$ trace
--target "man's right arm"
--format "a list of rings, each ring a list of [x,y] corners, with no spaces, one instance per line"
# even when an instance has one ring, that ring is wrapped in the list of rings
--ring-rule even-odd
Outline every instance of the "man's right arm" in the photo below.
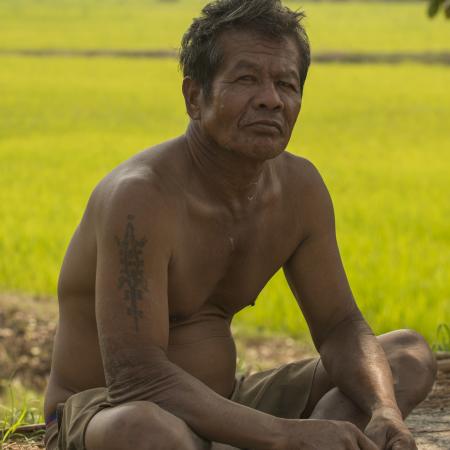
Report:
[[[158,192],[152,192],[148,185],[139,180],[119,187],[104,200],[96,221],[97,244],[96,313],[100,345],[110,401],[115,404],[138,400],[151,401],[185,421],[197,434],[209,440],[226,443],[241,448],[276,449],[282,440],[281,432],[283,420],[228,400],[216,393],[200,381],[169,361],[167,354],[169,333],[167,284],[168,280],[168,269],[171,253],[171,228],[170,211]]]

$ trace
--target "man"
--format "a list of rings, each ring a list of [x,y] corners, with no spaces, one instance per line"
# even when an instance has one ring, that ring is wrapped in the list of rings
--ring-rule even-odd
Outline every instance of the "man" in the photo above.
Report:
[[[309,45],[300,21],[303,14],[290,11],[275,0],[220,0],[205,7],[202,16],[195,20],[182,40],[181,63],[184,73],[183,92],[190,121],[186,134],[138,154],[112,171],[95,189],[66,254],[59,281],[60,321],[55,341],[53,365],[45,402],[47,448],[102,450],[239,448],[288,450],[333,449],[415,449],[414,441],[402,419],[427,395],[435,378],[435,363],[426,342],[413,331],[398,331],[375,337],[356,306],[347,281],[336,244],[332,204],[321,177],[311,163],[285,151],[300,109],[303,89],[310,59]],[[281,266],[306,320],[321,358],[298,362],[243,378],[235,379],[235,346],[229,329],[234,314],[254,301],[262,288]]]

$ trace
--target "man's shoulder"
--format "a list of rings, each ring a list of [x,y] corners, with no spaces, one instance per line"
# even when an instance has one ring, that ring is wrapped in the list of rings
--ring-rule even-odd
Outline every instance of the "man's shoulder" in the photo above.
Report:
[[[279,167],[283,177],[286,182],[290,186],[303,190],[317,189],[322,187],[324,183],[318,169],[311,161],[304,157],[298,156],[285,150],[281,156],[279,163]]]
[[[314,230],[333,222],[334,215],[332,201],[326,185],[320,173],[313,163],[307,159],[285,152],[280,163],[283,167],[281,171],[284,175],[283,179],[284,187],[284,191],[289,198],[292,198],[292,210],[294,214],[300,212],[305,221],[305,228],[309,233]]]
[[[176,178],[173,172],[177,169],[168,163],[170,148],[164,144],[150,148],[139,153],[122,163],[105,176],[97,185],[91,195],[87,208],[94,217],[97,224],[107,220],[111,220],[118,214],[122,215],[128,211],[139,211],[144,220],[157,215],[161,218],[170,208],[170,203],[174,196],[175,184],[172,180]]]

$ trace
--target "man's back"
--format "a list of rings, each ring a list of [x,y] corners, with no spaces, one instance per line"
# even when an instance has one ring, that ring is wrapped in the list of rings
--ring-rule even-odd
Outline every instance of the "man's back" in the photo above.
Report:
[[[227,201],[212,189],[205,189],[206,185],[212,186],[207,169],[202,173],[195,169],[185,138],[181,137],[141,153],[120,165],[101,182],[92,195],[83,218],[74,235],[66,254],[59,281],[60,322],[55,342],[54,362],[46,400],[46,414],[72,394],[92,387],[105,386],[105,376],[101,356],[95,312],[97,255],[100,224],[118,197],[116,191],[126,191],[119,206],[126,221],[122,235],[116,235],[117,259],[121,258],[121,274],[117,273],[114,282],[118,289],[129,282],[126,277],[133,277],[135,300],[123,293],[124,310],[128,308],[122,319],[132,322],[139,314],[139,292],[146,290],[146,280],[134,276],[125,266],[134,260],[134,271],[139,273],[139,249],[149,245],[145,227],[136,227],[128,206],[137,207],[149,230],[157,222],[169,244],[167,259],[161,258],[161,267],[166,273],[170,332],[168,354],[170,360],[223,396],[229,397],[234,385],[236,354],[229,326],[235,313],[254,302],[258,294],[270,278],[288,259],[304,236],[305,226],[301,217],[308,215],[303,197],[317,178],[313,167],[304,160],[285,153],[270,161],[258,183],[241,196],[241,201],[224,207]],[[303,208],[302,215],[297,214],[301,203]],[[138,198],[140,191],[147,199]]]

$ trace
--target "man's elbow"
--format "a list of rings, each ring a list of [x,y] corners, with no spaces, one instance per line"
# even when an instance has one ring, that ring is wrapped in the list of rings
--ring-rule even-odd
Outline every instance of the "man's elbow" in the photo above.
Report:
[[[108,400],[112,405],[116,405],[139,400],[151,401],[158,404],[166,399],[169,392],[173,391],[178,384],[178,378],[177,370],[164,354],[161,357],[153,359],[147,362],[130,365],[122,365],[120,369],[108,374],[107,377]]]
[[[356,336],[367,335],[373,336],[373,332],[365,319],[359,309],[355,307],[346,314],[333,322],[322,332],[316,342],[317,349],[322,356],[329,348],[332,353],[336,345],[340,346],[347,341],[356,338]]]

